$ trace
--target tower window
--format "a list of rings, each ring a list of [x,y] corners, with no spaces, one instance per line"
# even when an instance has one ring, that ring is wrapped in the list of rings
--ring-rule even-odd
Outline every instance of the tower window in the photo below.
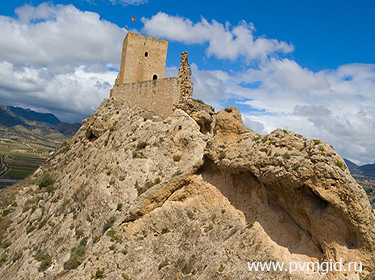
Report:
[[[157,74],[153,75],[153,80],[157,80],[157,75],[155,75]]]
[[[148,57],[148,52],[145,52],[145,57]]]

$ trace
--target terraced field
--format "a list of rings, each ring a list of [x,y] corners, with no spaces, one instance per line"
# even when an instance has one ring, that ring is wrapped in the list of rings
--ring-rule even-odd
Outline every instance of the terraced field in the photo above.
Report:
[[[26,177],[35,171],[41,164],[45,159],[39,157],[25,156],[7,156],[4,158],[5,162],[9,168],[9,171],[3,175],[4,178],[15,179],[22,179]]]
[[[27,143],[16,140],[0,139],[0,155],[1,159],[0,162],[1,166],[0,183],[0,188],[12,184],[17,181],[25,178],[36,170],[48,157],[50,153],[51,153],[62,144],[60,141],[46,142],[38,141],[35,143]]]

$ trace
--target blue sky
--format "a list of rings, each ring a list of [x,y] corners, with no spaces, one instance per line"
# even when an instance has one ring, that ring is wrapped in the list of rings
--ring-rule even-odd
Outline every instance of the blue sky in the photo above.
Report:
[[[373,49],[375,38],[371,31],[375,29],[375,21],[374,17],[375,5],[374,0],[310,1],[288,0],[290,1],[266,0],[235,1],[227,4],[222,4],[218,7],[218,1],[197,1],[193,0],[184,5],[177,1],[146,1],[90,0],[68,1],[34,1],[13,0],[0,3],[1,15],[15,16],[14,9],[25,4],[37,6],[44,2],[67,5],[71,4],[83,11],[91,11],[99,14],[102,19],[114,23],[120,27],[129,26],[141,30],[144,24],[139,20],[143,17],[149,18],[161,11],[167,14],[188,18],[194,22],[200,21],[202,16],[209,21],[215,20],[224,24],[227,20],[232,24],[236,24],[242,20],[253,23],[259,35],[277,39],[281,41],[290,42],[295,46],[293,57],[300,65],[314,71],[318,71],[327,68],[334,69],[343,64],[352,63],[373,63],[375,59],[375,53]],[[135,24],[129,20],[133,14],[138,19]],[[121,5],[121,2],[140,3],[137,5]],[[170,56],[169,64],[176,63]],[[215,61],[207,67],[214,67]]]
[[[375,117],[375,54],[374,50],[375,37],[372,33],[375,28],[375,2],[371,0],[344,1],[289,1],[269,0],[220,2],[214,1],[194,1],[185,2],[128,0],[30,1],[11,0],[0,3],[0,100],[0,104],[20,106],[56,114],[61,120],[71,122],[80,120],[95,111],[102,100],[108,97],[119,67],[122,41],[126,33],[125,24],[133,31],[169,40],[166,75],[176,76],[181,52],[187,49],[193,74],[194,95],[219,109],[229,105],[236,105],[241,111],[245,123],[256,132],[266,134],[279,127],[302,134],[308,138],[319,138],[333,145],[340,154],[360,164],[375,163]],[[131,16],[136,16],[137,22],[131,22]]]

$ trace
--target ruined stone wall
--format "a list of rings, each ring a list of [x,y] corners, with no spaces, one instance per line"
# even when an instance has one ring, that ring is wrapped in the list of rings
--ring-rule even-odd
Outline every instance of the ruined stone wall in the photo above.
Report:
[[[118,85],[114,85],[110,95],[112,97],[117,97],[126,100],[130,106],[136,105],[144,109],[150,110],[159,115],[164,117],[173,114],[174,104],[178,104],[180,99],[180,80],[177,78],[167,78],[162,80],[152,81],[148,81]]]
[[[128,32],[124,40],[123,45],[122,55],[120,69],[120,73],[119,73],[115,83],[117,85],[121,85],[125,83],[141,82],[156,79],[163,79],[165,74],[166,58],[167,55],[168,41],[143,35],[140,35],[136,33]]]
[[[181,54],[180,66],[178,74],[178,78],[180,79],[180,86],[181,98],[180,96],[181,101],[192,99],[193,93],[193,84],[191,80],[191,70],[188,61],[188,53],[189,52],[185,51]]]

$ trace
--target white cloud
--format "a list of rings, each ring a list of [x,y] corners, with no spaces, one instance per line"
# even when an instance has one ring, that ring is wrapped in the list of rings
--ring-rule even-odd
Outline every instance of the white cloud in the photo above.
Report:
[[[90,71],[83,66],[78,67],[72,72],[51,75],[47,69],[39,69],[24,67],[20,67],[16,70],[13,64],[6,62],[0,63],[0,95],[2,100],[6,100],[7,104],[30,108],[39,111],[52,111],[59,119],[72,122],[81,120],[96,110],[101,101],[109,96],[109,92],[115,79],[117,72],[110,71],[104,72],[96,72]]]
[[[109,92],[114,82],[117,73],[108,69],[119,63],[123,39],[126,31],[114,24],[100,19],[99,14],[81,11],[71,5],[53,5],[44,3],[36,7],[25,5],[15,10],[17,18],[0,16],[0,37],[7,40],[0,40],[0,95],[1,103],[29,108],[44,112],[54,112],[62,121],[79,121],[96,110],[101,101],[109,96]]]
[[[226,87],[225,82],[228,76],[227,73],[219,70],[213,71],[206,71],[198,70],[198,66],[192,62],[191,66],[192,72],[192,79],[194,90],[194,97],[205,100],[211,103],[216,101],[218,99],[228,99],[228,94],[226,91]]]
[[[0,60],[7,61],[18,64],[29,64],[41,66],[88,63],[115,63],[119,61],[122,40],[126,32],[114,24],[100,19],[98,14],[90,12],[83,12],[70,5],[66,6],[60,5],[54,6],[44,3],[36,7],[25,5],[16,9],[17,19],[8,17],[0,16],[0,37],[8,39],[0,41]]]
[[[266,133],[265,128],[263,124],[263,123],[260,122],[246,117],[246,115],[243,115],[243,120],[245,124],[246,125],[254,131],[261,134],[267,134],[267,131]]]
[[[148,0],[109,0],[113,5],[114,3],[114,5],[119,3],[120,4],[125,6],[130,5],[139,5],[144,4],[148,2]]]
[[[214,20],[210,24],[203,16],[200,22],[194,23],[189,19],[177,16],[171,16],[165,13],[159,12],[150,19],[142,18],[144,25],[143,31],[148,34],[158,37],[166,38],[168,40],[181,42],[187,44],[199,44],[208,43],[207,56],[214,56],[220,59],[226,59],[235,60],[240,57],[244,57],[247,63],[251,63],[254,60],[261,60],[271,55],[278,53],[287,53],[292,52],[294,48],[292,45],[273,39],[268,39],[264,37],[255,37],[254,34],[255,29],[252,23],[247,23],[244,21],[239,22],[237,26],[231,26],[228,21],[224,25]]]

